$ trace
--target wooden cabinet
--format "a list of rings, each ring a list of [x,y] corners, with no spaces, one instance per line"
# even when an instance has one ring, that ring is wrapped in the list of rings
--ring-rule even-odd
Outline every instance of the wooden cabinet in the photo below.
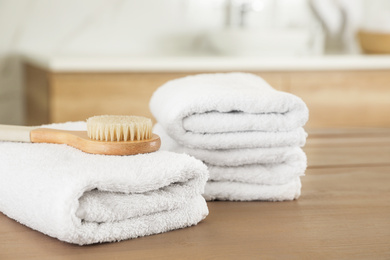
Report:
[[[169,80],[203,72],[145,72],[141,73],[131,72],[114,73],[110,72],[52,72],[27,64],[25,66],[27,102],[27,125],[33,125],[80,120],[84,120],[92,115],[111,114],[132,114],[152,117],[149,110],[148,105],[152,93],[160,86]],[[275,88],[298,95],[306,102],[310,111],[310,119],[307,126],[313,128],[322,127],[390,127],[390,70],[376,71],[261,71],[251,72],[261,76]]]
[[[288,91],[295,94],[303,99],[309,107],[310,113],[310,119],[309,126],[318,127],[353,127],[357,126],[372,127],[390,127],[390,70],[388,71],[347,71],[339,72],[335,71],[317,72],[295,72],[289,74],[290,84]]]

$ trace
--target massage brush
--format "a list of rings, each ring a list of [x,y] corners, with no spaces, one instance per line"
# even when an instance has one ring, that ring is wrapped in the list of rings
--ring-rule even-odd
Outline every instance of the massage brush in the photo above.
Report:
[[[159,136],[152,133],[152,121],[148,118],[136,116],[95,116],[87,119],[87,131],[73,131],[34,127],[0,125],[0,140],[3,141],[29,142],[34,143],[46,143],[65,144],[76,148],[87,153],[95,154],[114,155],[131,155],[143,153],[148,153],[156,151],[160,148],[161,142]]]

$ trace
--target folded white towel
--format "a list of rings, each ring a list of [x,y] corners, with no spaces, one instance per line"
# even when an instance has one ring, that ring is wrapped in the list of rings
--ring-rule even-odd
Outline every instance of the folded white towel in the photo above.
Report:
[[[172,151],[186,153],[200,159],[208,165],[210,173],[210,177],[205,189],[204,197],[208,200],[289,200],[297,198],[300,194],[301,183],[299,177],[303,175],[306,168],[306,157],[300,147],[304,145],[307,135],[302,127],[308,121],[308,110],[304,102],[299,98],[291,94],[275,90],[262,79],[252,74],[242,73],[224,73],[222,74],[203,74],[182,78],[168,82],[155,91],[150,102],[150,108],[158,123],[153,130],[162,138],[162,149]]]
[[[226,73],[222,74],[202,74],[173,80],[168,82],[155,91],[150,101],[150,110],[165,131],[180,144],[193,148],[214,149],[302,146],[305,144],[306,134],[302,127],[308,119],[308,110],[304,102],[299,98],[291,94],[275,90],[259,77],[252,74],[242,73]]]
[[[165,133],[161,126],[157,124],[152,131],[159,135],[162,141],[161,150],[165,150],[170,151],[189,154],[203,161],[207,164],[210,176],[203,195],[206,200],[220,200],[243,201],[257,200],[276,201],[291,200],[296,199],[300,196],[301,184],[299,177],[304,175],[307,163],[305,153],[298,147],[262,148],[219,150],[209,150],[190,148],[181,145],[177,143]]]
[[[300,195],[301,191],[301,182],[299,177],[296,177],[296,179],[286,184],[280,185],[259,185],[246,183],[234,182],[214,182],[210,181],[206,184],[204,196],[206,200],[219,200],[242,201],[260,200],[269,201],[280,201],[297,199]]]
[[[201,195],[208,176],[206,166],[198,160],[186,155],[160,151],[154,153],[131,156],[111,156],[87,154],[66,145],[0,142],[0,212],[34,229],[61,240],[82,245],[101,242],[116,241],[159,233],[196,224],[207,216],[208,210],[204,199]],[[81,128],[86,129],[84,123],[68,123],[54,126],[55,128],[79,130]]]
[[[206,150],[205,149],[189,148],[179,144],[169,137],[159,124],[156,124],[152,131],[159,135],[162,141],[161,150],[171,151],[181,153],[185,153],[195,157],[205,162],[209,169],[209,181],[231,181],[254,184],[269,185],[279,185],[288,183],[296,179],[296,177],[303,176],[307,165],[307,161],[305,153],[298,147],[255,148],[247,149]]]

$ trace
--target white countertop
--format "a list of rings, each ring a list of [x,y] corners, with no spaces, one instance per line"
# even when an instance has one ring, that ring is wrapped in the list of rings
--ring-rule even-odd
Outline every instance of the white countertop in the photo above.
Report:
[[[226,57],[219,56],[197,57],[140,57],[122,56],[118,57],[110,56],[45,56],[33,54],[26,54],[22,56],[26,62],[54,72],[127,72],[177,72],[186,71],[197,72],[220,71],[291,71],[336,70],[383,70],[390,69],[390,55],[348,55],[326,56],[298,57]]]

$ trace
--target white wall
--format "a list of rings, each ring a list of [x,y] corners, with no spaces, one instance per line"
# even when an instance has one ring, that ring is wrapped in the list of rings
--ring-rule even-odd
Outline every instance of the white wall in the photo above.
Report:
[[[185,55],[195,41],[192,41],[197,35],[209,30],[218,29],[224,27],[224,6],[225,0],[0,0],[0,124],[24,124],[23,78],[21,66],[20,53],[28,52],[39,53],[45,55],[137,55]],[[372,27],[371,20],[380,25],[388,18],[389,8],[388,0],[365,0],[366,13],[376,18],[377,10],[383,8],[381,19],[373,19],[366,21],[367,27]],[[293,24],[297,22],[295,17],[305,16],[285,4],[287,8],[279,10],[282,23]],[[256,13],[251,12],[248,16],[248,22],[260,27],[266,25],[267,20],[265,14],[260,12]],[[345,6],[352,11],[359,10],[359,4],[362,0],[337,0],[340,5]],[[303,3],[307,0],[279,0],[279,3]],[[351,15],[352,23],[354,27],[358,26],[356,15]],[[325,0],[331,4],[339,6],[334,0]],[[306,19],[298,19],[300,23],[305,23]],[[289,19],[295,18],[293,23]],[[265,0],[269,2],[275,0]]]
[[[159,55],[163,54],[171,56],[173,52],[177,55],[185,53],[190,41],[171,41],[172,37],[193,34],[199,31],[220,27],[223,23],[222,14],[222,1],[195,0],[32,0],[0,0],[0,124],[24,124],[23,90],[21,62],[18,54],[26,52],[37,52],[47,55],[64,55],[68,54],[95,55]]]

